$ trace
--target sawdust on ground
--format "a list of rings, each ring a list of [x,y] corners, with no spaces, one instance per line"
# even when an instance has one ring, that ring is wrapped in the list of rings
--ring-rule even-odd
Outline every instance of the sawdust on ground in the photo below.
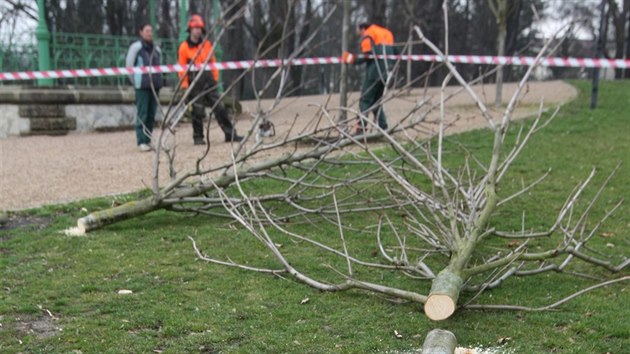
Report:
[[[17,210],[90,198],[131,192],[151,186],[154,154],[140,152],[135,144],[135,134],[132,130],[112,133],[78,133],[55,137],[51,136],[12,137],[0,140],[0,210]],[[272,112],[270,119],[276,126],[277,137],[290,130],[297,132],[309,124],[321,106],[334,107],[338,105],[337,96],[302,96],[294,98],[285,98]],[[536,113],[542,98],[547,108],[570,101],[578,95],[575,88],[561,81],[543,82],[530,82],[514,118],[529,117]],[[435,87],[427,90],[416,90],[388,101],[385,106],[390,125],[406,115],[425,100],[432,103],[421,107],[415,114],[422,115],[433,103],[433,112],[427,116],[434,120],[439,110],[436,106],[440,96],[440,90]],[[451,133],[486,127],[487,123],[483,118],[467,93],[461,92],[447,101],[448,119],[452,123],[447,130]],[[192,141],[192,129],[190,124],[181,124],[177,129],[177,171],[187,171],[194,166],[198,158],[205,150],[205,146],[193,146]],[[223,142],[223,135],[214,120],[210,132],[210,152],[201,163],[205,166],[217,165],[231,159],[231,144]],[[236,125],[240,133],[247,131],[252,123],[257,102],[242,102],[244,113],[240,116]],[[494,85],[474,88],[478,95],[486,102],[494,102]],[[516,84],[505,84],[503,97],[507,100],[516,89]],[[273,105],[271,100],[262,101],[262,108],[267,109]],[[356,106],[358,94],[354,92],[349,99]],[[283,149],[273,150],[273,154],[282,154]],[[447,92],[454,92],[455,88],[448,88]],[[430,124],[426,129],[435,129]],[[498,111],[492,115],[501,116]],[[158,128],[153,134],[159,134]]]

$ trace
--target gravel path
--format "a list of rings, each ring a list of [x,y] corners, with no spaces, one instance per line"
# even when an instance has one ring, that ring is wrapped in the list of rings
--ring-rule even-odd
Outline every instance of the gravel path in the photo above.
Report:
[[[109,133],[83,133],[57,137],[41,136],[0,138],[0,210],[17,210],[89,198],[132,192],[150,185],[154,154],[140,152],[135,145],[135,133],[131,131]],[[304,96],[285,99],[277,108],[271,118],[275,124],[277,133],[288,130],[293,119],[299,114],[297,127],[305,124],[316,113],[318,105],[336,106],[336,97],[320,96]],[[577,92],[571,85],[558,81],[540,83],[531,83],[515,118],[530,116],[536,111],[536,106],[544,96],[546,107],[568,102],[576,96]],[[467,95],[460,93],[447,103],[452,118],[458,118],[450,133],[484,127],[485,123]],[[178,126],[177,143],[178,170],[188,170],[206,147],[192,146],[192,129],[189,123]],[[230,144],[224,143],[221,131],[213,121],[210,137],[211,153],[203,162],[205,166],[230,159]],[[391,100],[386,106],[390,124],[408,112],[415,103],[423,99],[425,91],[413,91],[410,95]],[[488,102],[494,102],[494,86],[489,85],[475,89]],[[253,119],[245,114],[238,119],[237,128],[241,133],[248,129]],[[434,103],[439,95],[439,89],[431,88],[426,92]],[[256,102],[243,102],[244,112],[255,111]],[[509,98],[516,86],[508,83],[504,88],[504,97]],[[272,101],[263,101],[263,107],[270,107]],[[351,96],[351,103],[358,98],[356,93]]]

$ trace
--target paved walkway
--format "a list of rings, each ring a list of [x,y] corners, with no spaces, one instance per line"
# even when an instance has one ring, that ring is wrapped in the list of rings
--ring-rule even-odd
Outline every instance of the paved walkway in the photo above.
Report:
[[[133,131],[108,133],[71,134],[58,137],[41,136],[0,138],[0,210],[16,210],[89,198],[130,192],[150,186],[155,154],[139,152],[135,144],[135,136]],[[325,96],[304,96],[297,98],[287,98],[275,109],[271,117],[276,126],[278,135],[289,129],[294,118],[299,115],[295,129],[303,126],[316,114],[318,104],[335,108],[337,98]],[[530,116],[543,96],[547,106],[567,102],[576,96],[576,89],[564,82],[555,81],[543,83],[531,83],[527,95],[523,100],[518,116]],[[460,94],[447,104],[451,115],[460,117],[451,132],[460,131],[483,127],[485,123],[469,98],[464,94]],[[190,124],[184,124],[177,128],[177,169],[181,171],[191,168],[205,147],[192,145],[192,132]],[[211,154],[202,162],[207,166],[228,160],[230,156],[230,144],[224,143],[222,134],[213,120],[210,138],[211,144]],[[409,95],[394,99],[385,106],[391,123],[411,110],[414,104],[423,98],[424,91],[416,91]],[[477,87],[477,92],[489,102],[493,102],[494,86]],[[241,133],[248,129],[252,121],[251,115],[243,114],[236,125]],[[256,108],[256,102],[243,102],[245,112],[253,112]],[[503,97],[509,98],[516,86],[512,84],[506,84]],[[427,91],[428,96],[439,97],[439,90],[432,88]],[[263,101],[263,108],[271,107],[273,101]],[[354,94],[350,101],[356,101],[358,95]]]

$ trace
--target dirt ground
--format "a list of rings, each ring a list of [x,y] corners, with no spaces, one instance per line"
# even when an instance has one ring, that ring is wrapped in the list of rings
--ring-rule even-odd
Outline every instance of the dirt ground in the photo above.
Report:
[[[150,186],[155,154],[139,152],[135,144],[135,134],[132,130],[112,133],[79,133],[56,137],[48,136],[14,137],[0,140],[0,210],[17,210],[102,196],[107,196],[130,192]],[[337,96],[303,96],[284,99],[272,112],[269,119],[275,124],[277,136],[289,130],[295,120],[293,131],[298,131],[309,123],[317,113],[320,106],[337,107]],[[547,108],[570,101],[578,94],[574,87],[559,81],[541,83],[530,83],[514,118],[529,117],[536,112],[542,97]],[[462,92],[453,97],[446,105],[450,119],[455,122],[449,129],[450,133],[486,127],[486,123],[468,95]],[[433,103],[438,103],[440,92],[436,87],[426,90],[417,90],[389,101],[385,106],[390,125],[409,113],[418,103],[426,99]],[[193,146],[192,141],[192,129],[190,124],[183,124],[177,127],[177,170],[182,171],[189,170],[204,150],[206,146]],[[214,121],[210,133],[211,152],[203,161],[204,166],[211,166],[230,159],[231,144],[223,142],[222,133]],[[251,113],[256,111],[256,102],[242,102],[244,113],[240,116],[236,125],[240,134],[247,131],[253,122]],[[494,102],[494,86],[475,87],[476,92],[487,102]],[[510,98],[517,85],[508,84],[504,86],[504,99]],[[273,101],[262,101],[263,110],[271,107]],[[349,100],[356,104],[358,96],[355,92]],[[420,115],[428,109],[421,108],[416,114]],[[436,118],[438,113],[431,113],[430,117]],[[502,112],[493,112],[497,117]],[[153,134],[159,134],[159,128]],[[273,153],[281,154],[281,150]]]

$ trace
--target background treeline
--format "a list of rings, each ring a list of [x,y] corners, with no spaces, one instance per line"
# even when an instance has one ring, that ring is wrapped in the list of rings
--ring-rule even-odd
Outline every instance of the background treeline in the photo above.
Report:
[[[601,1],[517,0],[449,0],[449,52],[456,54],[497,55],[499,45],[498,38],[504,38],[504,55],[532,55],[542,46],[542,27],[545,22],[581,20],[569,30],[568,38],[557,49],[556,56],[594,56],[596,51]],[[235,17],[220,40],[224,54],[222,60],[286,57],[300,49],[308,38],[315,34],[314,39],[297,54],[301,56],[340,56],[343,0],[220,0],[224,20]],[[46,0],[48,26],[51,31],[111,35],[135,35],[140,24],[149,21],[149,0]],[[407,44],[412,26],[419,25],[430,39],[441,47],[445,44],[445,28],[442,9],[443,0],[352,0],[351,5],[351,18],[350,49],[355,52],[359,51],[355,24],[368,21],[383,25],[391,29],[401,52]],[[605,0],[606,34],[604,55],[619,58],[630,57],[630,0]],[[291,69],[286,93],[301,95],[337,91],[339,68],[334,66],[312,66]],[[179,37],[180,0],[156,0],[157,37],[175,39]],[[243,98],[252,98],[254,88],[265,84],[269,73],[261,69],[254,77],[250,75],[236,85],[234,94]],[[3,18],[20,11],[28,16],[37,17],[37,6],[34,0],[3,0],[5,14]],[[427,63],[414,63],[409,66],[405,62],[400,68],[397,85],[402,85],[417,78],[430,67]],[[188,14],[199,12],[206,20],[208,27],[212,27],[212,1],[189,1]],[[492,68],[480,66],[465,66],[461,68],[466,78],[470,79]],[[576,70],[553,69],[553,77],[576,76]],[[350,70],[350,86],[355,89],[359,83],[359,70]],[[505,77],[508,81],[519,75],[520,68],[506,68]],[[223,73],[226,88],[239,72],[232,71]],[[412,47],[413,53],[427,53],[427,49],[411,36],[416,42]],[[443,75],[439,69],[436,75],[432,75],[430,84],[440,83]],[[630,77],[630,72],[618,71],[617,77]],[[331,13],[328,22],[322,26],[322,22]]]

